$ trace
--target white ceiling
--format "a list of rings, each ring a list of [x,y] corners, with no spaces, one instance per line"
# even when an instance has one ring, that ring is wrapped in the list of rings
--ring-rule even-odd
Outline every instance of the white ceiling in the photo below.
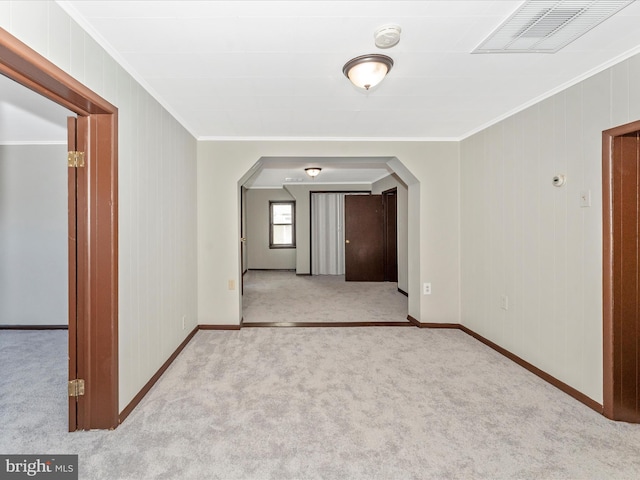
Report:
[[[255,172],[244,184],[247,188],[271,188],[289,184],[320,184],[324,185],[349,184],[364,184],[368,185],[387,176],[393,172],[386,164],[393,158],[385,157],[261,157],[260,166]],[[319,175],[314,178],[309,177],[304,170],[309,167],[318,167],[322,169]]]
[[[460,139],[640,45],[640,2],[636,2],[555,54],[473,54],[469,53],[524,2],[520,1],[445,0],[441,1],[106,1],[71,0],[59,3],[128,67],[197,138],[381,138]],[[374,91],[366,93],[353,87],[342,74],[342,67],[352,57],[377,51],[391,56],[396,63],[389,75]],[[391,49],[378,50],[372,37],[377,27],[394,22],[403,28],[400,43]]]
[[[524,2],[507,0],[383,1],[105,1],[70,0],[57,2],[140,82],[198,139],[444,139],[459,140],[640,50],[640,0],[627,7],[555,54],[520,53],[510,54],[473,54],[469,53]],[[355,56],[376,52],[391,56],[396,63],[385,81],[367,93],[353,87],[341,72],[345,62]],[[373,34],[377,27],[394,22],[402,27],[402,41],[392,49],[380,50],[374,46]],[[282,178],[300,178],[300,168],[293,172],[278,172]],[[323,170],[325,180],[330,170]]]

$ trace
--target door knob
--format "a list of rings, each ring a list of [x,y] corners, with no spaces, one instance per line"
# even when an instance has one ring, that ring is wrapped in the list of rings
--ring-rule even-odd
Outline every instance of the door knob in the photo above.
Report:
[[[348,239],[344,242],[347,244],[351,243],[350,242]]]

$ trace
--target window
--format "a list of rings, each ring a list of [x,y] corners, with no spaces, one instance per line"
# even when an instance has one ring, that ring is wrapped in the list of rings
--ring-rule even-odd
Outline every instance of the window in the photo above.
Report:
[[[291,201],[269,201],[270,211],[270,248],[295,248],[295,202]]]

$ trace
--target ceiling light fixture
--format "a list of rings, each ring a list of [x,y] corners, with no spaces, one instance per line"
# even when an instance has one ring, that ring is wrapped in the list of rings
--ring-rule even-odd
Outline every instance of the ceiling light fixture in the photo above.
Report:
[[[321,171],[321,168],[317,167],[310,167],[305,169],[306,174],[313,178],[317,176]]]
[[[393,59],[385,55],[377,54],[369,54],[356,57],[350,60],[344,65],[343,70],[344,75],[357,87],[367,90],[374,87],[382,81],[394,65]]]

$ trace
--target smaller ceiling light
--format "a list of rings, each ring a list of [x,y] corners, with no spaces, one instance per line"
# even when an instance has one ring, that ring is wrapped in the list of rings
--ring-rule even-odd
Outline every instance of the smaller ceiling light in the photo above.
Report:
[[[357,57],[350,60],[344,65],[343,70],[344,75],[357,87],[367,90],[381,82],[394,65],[393,59],[387,56],[379,54],[370,54]]]
[[[305,168],[305,172],[308,173],[306,174],[313,178],[317,176],[321,171],[321,168],[315,167],[311,167],[309,168]]]

